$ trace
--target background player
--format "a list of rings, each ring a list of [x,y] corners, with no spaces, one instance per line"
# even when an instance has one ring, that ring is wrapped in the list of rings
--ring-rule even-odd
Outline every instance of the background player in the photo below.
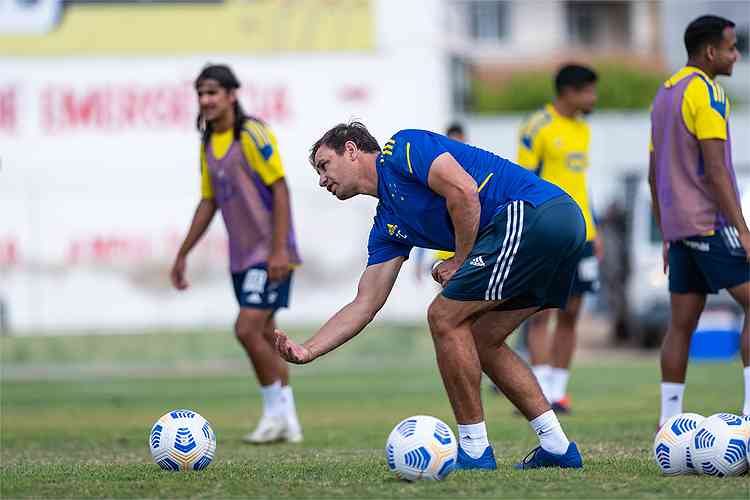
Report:
[[[187,235],[178,253],[171,272],[172,282],[177,289],[183,290],[189,287],[185,275],[188,254],[206,231],[217,210],[221,210],[229,238],[230,267],[235,293],[240,309],[235,328],[237,338],[249,357],[261,387],[263,414],[257,428],[242,439],[251,443],[267,443],[282,440],[298,443],[302,438],[289,379],[288,365],[280,358],[273,347],[274,315],[277,309],[288,306],[293,266],[300,263],[291,220],[290,201],[276,139],[268,127],[258,119],[247,116],[238,102],[236,91],[241,85],[229,67],[221,65],[205,67],[195,82],[200,110],[198,125],[202,133],[201,158],[202,198],[198,205]]]
[[[529,420],[541,443],[517,468],[582,467],[581,457],[575,444],[569,442],[529,368],[504,342],[521,321],[541,308],[564,306],[585,239],[585,224],[576,203],[559,189],[509,161],[435,133],[418,130],[402,130],[389,139],[381,152],[378,143],[360,122],[333,127],[313,146],[310,158],[319,176],[319,185],[343,201],[363,193],[380,199],[368,243],[368,265],[360,280],[356,298],[336,313],[314,336],[300,346],[277,330],[277,348],[290,362],[307,363],[348,341],[372,321],[389,296],[400,269],[414,246],[455,250],[455,256],[439,265],[432,274],[444,288],[428,308],[428,320],[443,381],[458,424],[459,436],[458,468],[468,469],[496,469],[496,461],[488,440],[480,393],[481,372],[485,372]]]
[[[602,258],[602,246],[598,237],[586,181],[590,135],[589,125],[581,118],[592,111],[597,99],[596,84],[598,75],[587,66],[567,65],[560,69],[555,78],[556,99],[532,116],[521,127],[518,154],[518,164],[536,172],[542,178],[560,187],[579,204],[586,222],[586,245],[577,269],[570,297],[566,307],[558,311],[546,310],[535,315],[529,320],[527,341],[530,363],[545,395],[557,412],[570,412],[570,401],[566,394],[569,372],[576,343],[576,330],[583,294],[598,290],[598,277],[597,258]],[[550,343],[548,333],[551,319],[556,313],[557,319]]]
[[[736,45],[737,39],[732,21],[715,16],[702,16],[690,23],[683,35],[689,61],[660,88],[653,102],[651,117],[651,149],[649,167],[649,179],[655,215],[664,239],[664,271],[669,270],[671,320],[661,350],[661,367],[662,373],[660,426],[671,416],[681,413],[690,341],[706,302],[706,294],[726,289],[744,310],[744,323],[741,335],[741,355],[744,368],[745,393],[743,414],[750,414],[750,264],[750,234],[742,212],[732,158],[728,119],[730,112],[729,98],[714,78],[718,75],[730,76],[739,56]]]

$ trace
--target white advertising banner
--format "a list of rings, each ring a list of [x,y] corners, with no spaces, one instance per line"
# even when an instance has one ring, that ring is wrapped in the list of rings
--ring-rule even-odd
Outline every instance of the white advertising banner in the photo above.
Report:
[[[304,264],[295,275],[290,309],[280,314],[280,322],[315,322],[327,317],[354,296],[357,280],[365,265],[367,236],[377,200],[365,197],[342,203],[317,186],[317,179],[307,161],[309,146],[335,123],[360,118],[382,143],[400,128],[442,129],[446,123],[448,100],[443,61],[438,50],[413,50],[258,57],[102,58],[0,58],[0,301],[13,332],[66,331],[229,325],[237,311],[229,277],[224,226],[219,220],[189,258],[188,276],[192,288],[180,294],[169,287],[168,271],[199,198],[199,135],[195,129],[196,103],[192,82],[206,61],[230,63],[242,83],[241,101],[247,111],[266,119],[277,135],[292,195],[293,214]],[[422,319],[435,290],[427,280],[415,281],[413,269],[407,266],[382,317],[398,320]]]

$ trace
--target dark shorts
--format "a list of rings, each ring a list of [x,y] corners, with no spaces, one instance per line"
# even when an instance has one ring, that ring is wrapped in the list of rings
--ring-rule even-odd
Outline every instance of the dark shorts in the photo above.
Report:
[[[733,228],[721,228],[713,236],[699,236],[671,242],[668,255],[669,267],[669,291],[675,293],[715,294],[721,290],[734,287],[750,280],[750,264]]]
[[[443,295],[447,298],[460,301],[501,300],[500,310],[520,309],[529,307],[552,308],[564,308],[570,294],[573,281],[586,241],[585,223],[580,208],[568,195],[563,195],[535,207],[523,201],[513,201],[478,235],[477,242],[466,260],[443,289]]]
[[[266,264],[259,264],[240,272],[232,273],[232,277],[235,293],[239,306],[243,308],[267,309],[274,310],[288,307],[292,276],[291,271],[285,280],[278,282],[269,282],[267,274],[267,268]]]
[[[597,292],[599,288],[598,271],[598,261],[594,254],[594,249],[593,242],[587,241],[584,246],[583,252],[580,260],[576,268],[576,271],[571,291],[571,296],[580,296],[586,293],[592,293]]]

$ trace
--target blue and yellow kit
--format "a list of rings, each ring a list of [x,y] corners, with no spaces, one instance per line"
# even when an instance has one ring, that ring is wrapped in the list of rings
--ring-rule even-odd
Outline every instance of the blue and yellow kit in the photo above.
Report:
[[[560,115],[550,103],[545,108],[531,115],[521,126],[519,141],[517,163],[522,166],[537,173],[541,178],[558,186],[568,193],[581,208],[586,224],[587,242],[596,238],[596,228],[587,188],[586,173],[589,166],[588,154],[590,139],[590,131],[587,123],[579,118],[572,119]]]

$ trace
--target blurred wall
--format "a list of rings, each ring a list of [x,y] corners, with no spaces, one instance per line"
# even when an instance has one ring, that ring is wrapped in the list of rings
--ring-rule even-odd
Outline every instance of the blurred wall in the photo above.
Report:
[[[281,314],[281,322],[323,320],[353,297],[366,257],[366,241],[376,199],[356,199],[343,206],[319,187],[307,160],[308,148],[330,125],[355,118],[363,120],[382,142],[401,127],[441,128],[449,111],[443,53],[436,48],[439,2],[421,2],[431,8],[391,0],[364,2],[370,13],[369,19],[329,26],[333,38],[347,38],[335,30],[372,30],[372,46],[291,47],[281,38],[280,47],[266,46],[246,54],[229,45],[225,53],[188,54],[151,53],[139,45],[127,56],[116,40],[88,47],[74,44],[67,54],[55,54],[60,45],[40,43],[36,56],[13,37],[0,38],[0,52],[21,54],[0,59],[0,293],[13,332],[229,325],[237,311],[229,277],[223,223],[217,220],[189,260],[188,276],[193,286],[187,293],[175,293],[168,284],[168,270],[199,199],[198,135],[193,126],[197,109],[191,82],[206,61],[232,64],[243,84],[241,100],[248,111],[266,118],[278,136],[292,194],[293,213],[305,265],[297,273],[290,311]],[[420,291],[408,276],[382,315],[394,319],[422,318],[433,288],[426,284]],[[69,22],[83,22],[70,12]],[[283,7],[295,2],[271,2]],[[321,8],[337,2],[318,2]]]

